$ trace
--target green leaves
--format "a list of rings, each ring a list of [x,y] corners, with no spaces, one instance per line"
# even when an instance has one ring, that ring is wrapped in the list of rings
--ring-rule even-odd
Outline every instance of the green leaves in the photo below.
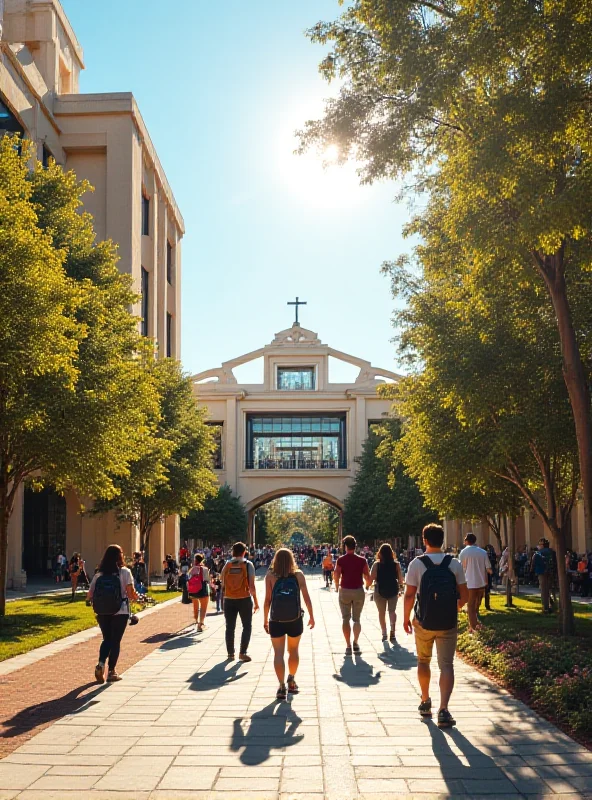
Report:
[[[228,543],[243,540],[247,527],[247,515],[246,510],[239,497],[235,496],[228,485],[220,486],[217,493],[205,498],[202,509],[190,511],[188,515],[181,520],[181,539],[200,539],[217,543]]]

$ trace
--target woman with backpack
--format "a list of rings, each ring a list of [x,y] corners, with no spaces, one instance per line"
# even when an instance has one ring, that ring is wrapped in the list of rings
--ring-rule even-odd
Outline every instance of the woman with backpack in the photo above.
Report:
[[[374,599],[378,612],[382,635],[382,642],[387,641],[386,613],[388,609],[390,624],[390,642],[395,644],[396,640],[395,628],[396,624],[396,608],[398,599],[399,589],[403,584],[403,576],[400,564],[397,560],[390,544],[386,543],[381,545],[377,555],[377,560],[373,563],[370,575],[370,580],[375,583]]]
[[[120,651],[121,641],[130,617],[130,601],[138,599],[134,586],[131,571],[124,566],[123,551],[119,545],[110,545],[106,549],[98,569],[91,581],[87,596],[87,603],[93,606],[103,638],[99,652],[99,658],[95,670],[95,678],[100,683],[105,683],[105,665],[108,660],[108,670],[107,681],[111,683],[122,679],[115,670]]]
[[[287,700],[287,693],[298,694],[299,688],[295,681],[295,676],[299,663],[299,644],[303,629],[303,613],[300,600],[301,593],[309,615],[308,626],[312,629],[315,625],[313,609],[304,574],[298,569],[292,552],[286,548],[280,548],[276,552],[265,582],[266,592],[264,606],[264,629],[270,635],[274,652],[274,668],[279,681],[279,686],[276,696],[279,701]],[[287,638],[288,652],[288,676],[286,687],[284,657]]]
[[[196,627],[197,632],[202,632],[204,627],[209,601],[209,590],[210,576],[208,568],[203,565],[204,557],[202,554],[196,554],[194,558],[194,566],[189,570],[187,586],[189,596],[193,602],[193,610]]]

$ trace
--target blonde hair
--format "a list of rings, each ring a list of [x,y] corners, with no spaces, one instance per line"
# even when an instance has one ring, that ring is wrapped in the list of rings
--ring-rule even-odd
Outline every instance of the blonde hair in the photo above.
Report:
[[[289,548],[279,548],[276,552],[272,563],[270,569],[276,577],[281,578],[287,577],[299,571],[292,552]]]

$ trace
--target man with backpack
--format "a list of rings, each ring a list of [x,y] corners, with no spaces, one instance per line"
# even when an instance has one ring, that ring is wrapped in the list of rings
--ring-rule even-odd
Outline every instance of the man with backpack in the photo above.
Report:
[[[469,599],[464,570],[459,560],[443,552],[444,530],[440,525],[431,524],[424,527],[422,534],[426,553],[410,561],[406,577],[406,588],[404,600],[404,629],[410,635],[414,630],[418,662],[418,679],[421,691],[421,702],[418,710],[422,717],[432,717],[432,703],[429,693],[431,674],[430,663],[435,642],[440,673],[440,705],[438,713],[438,727],[447,728],[457,724],[447,708],[454,685],[454,658],[456,649],[458,612]],[[411,624],[411,613],[415,604],[415,618]]]
[[[232,558],[225,564],[221,574],[221,578],[224,600],[224,612],[226,627],[226,641],[228,660],[235,658],[235,633],[237,616],[241,617],[242,629],[239,658],[242,662],[248,662],[252,660],[247,651],[251,636],[252,628],[252,616],[259,608],[255,585],[255,569],[253,564],[245,558],[247,547],[243,542],[238,542],[233,545],[232,552]]]
[[[551,592],[556,565],[556,554],[549,546],[549,542],[546,538],[541,538],[538,543],[538,547],[533,555],[531,565],[531,569],[537,578],[541,592],[542,610],[543,614],[552,613]]]

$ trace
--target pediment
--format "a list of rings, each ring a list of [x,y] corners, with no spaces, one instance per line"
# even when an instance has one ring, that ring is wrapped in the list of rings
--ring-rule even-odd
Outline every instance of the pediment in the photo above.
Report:
[[[300,346],[304,345],[308,346],[315,345],[319,346],[322,345],[317,333],[304,328],[299,325],[295,324],[290,328],[275,334],[274,340],[270,343],[274,346],[278,345],[289,346]]]

